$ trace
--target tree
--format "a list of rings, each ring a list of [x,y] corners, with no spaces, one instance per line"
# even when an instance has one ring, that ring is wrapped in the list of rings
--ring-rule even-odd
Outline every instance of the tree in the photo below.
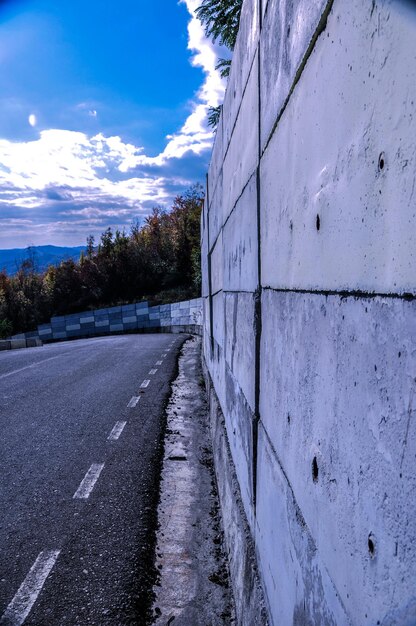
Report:
[[[200,264],[200,220],[203,196],[203,188],[197,185],[182,195],[177,196],[169,211],[156,207],[143,221],[142,225],[137,221],[133,223],[129,235],[121,230],[108,228],[101,236],[97,248],[92,236],[88,237],[86,251],[77,262],[71,259],[63,261],[57,266],[52,265],[43,273],[36,272],[36,258],[29,251],[28,258],[24,259],[13,276],[9,277],[6,272],[0,272],[0,336],[35,329],[38,324],[48,321],[52,315],[64,315],[90,309],[134,302],[149,296],[160,302],[167,302],[199,296],[200,292],[201,277]]]
[[[233,50],[236,42],[238,32],[242,3],[243,0],[203,0],[202,4],[195,10],[199,19],[205,27],[206,35],[212,39],[214,43],[218,40],[219,43]]]
[[[218,40],[220,44],[226,46],[233,52],[235,45],[238,33],[242,4],[243,0],[203,0],[202,4],[196,10],[198,18],[205,27],[205,34],[212,39],[214,43]],[[222,109],[222,105],[215,107],[209,107],[208,114],[208,123],[214,130],[218,125]],[[220,58],[216,67],[223,78],[228,77],[231,69],[231,59]]]

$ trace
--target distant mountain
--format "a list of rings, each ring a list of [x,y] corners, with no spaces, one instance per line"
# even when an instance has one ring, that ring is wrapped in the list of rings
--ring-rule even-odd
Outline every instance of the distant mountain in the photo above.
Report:
[[[32,246],[29,251],[34,255],[36,271],[43,272],[50,265],[57,265],[63,260],[71,259],[78,260],[80,256],[81,251],[85,250],[85,246],[71,247],[61,247],[49,245],[43,246]],[[29,258],[29,252],[27,248],[23,249],[10,249],[0,250],[0,271],[5,269],[10,276],[15,273],[23,260]]]

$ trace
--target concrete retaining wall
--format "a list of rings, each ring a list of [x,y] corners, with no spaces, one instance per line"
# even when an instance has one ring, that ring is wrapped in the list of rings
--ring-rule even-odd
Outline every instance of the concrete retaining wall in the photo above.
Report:
[[[218,450],[218,474],[240,623],[253,625],[259,595],[255,574],[247,579],[247,552],[252,548],[272,625],[416,624],[416,429],[415,412],[416,370],[416,177],[416,4],[398,0],[245,0],[234,58],[207,179],[207,197],[202,218],[204,356],[211,397],[211,417]],[[240,498],[245,521],[237,538],[233,522]],[[231,458],[224,463],[224,437]],[[238,489],[230,488],[234,476]]]
[[[39,338],[44,342],[64,340],[138,331],[146,332],[201,332],[202,318],[202,299],[197,299],[156,306],[149,306],[147,302],[95,310],[66,316],[53,317],[49,324],[39,325],[37,331],[14,336],[15,339],[24,339]]]

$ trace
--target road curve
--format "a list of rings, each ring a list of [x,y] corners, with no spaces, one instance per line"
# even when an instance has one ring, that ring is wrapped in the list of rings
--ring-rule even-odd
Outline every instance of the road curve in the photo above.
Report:
[[[158,490],[164,420],[163,409],[176,368],[177,354],[185,336],[159,334],[120,336],[60,343],[38,348],[0,353],[0,626],[111,625],[144,624],[152,571]]]

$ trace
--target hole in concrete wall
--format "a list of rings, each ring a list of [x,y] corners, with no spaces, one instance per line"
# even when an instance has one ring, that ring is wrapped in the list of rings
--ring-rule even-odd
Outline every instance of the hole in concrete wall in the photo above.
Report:
[[[384,169],[385,165],[385,156],[383,151],[379,156],[378,164],[379,170],[380,171],[382,171]]]
[[[291,29],[290,25],[288,25],[287,30],[287,37],[291,36],[290,35]]]
[[[313,481],[316,482],[318,481],[319,470],[317,461],[316,457],[314,457],[312,463],[312,473]]]
[[[317,214],[316,219],[316,229],[319,231],[320,230],[321,222],[319,214]]]
[[[398,358],[401,358],[401,351],[399,351],[398,354]]]
[[[287,415],[287,421],[290,426],[291,420],[291,416],[289,412]]]
[[[293,222],[291,219],[290,222],[289,226],[291,231],[293,231]]]
[[[375,550],[376,548],[375,543],[375,539],[371,532],[368,538],[368,550],[371,557],[374,557],[375,555]]]

